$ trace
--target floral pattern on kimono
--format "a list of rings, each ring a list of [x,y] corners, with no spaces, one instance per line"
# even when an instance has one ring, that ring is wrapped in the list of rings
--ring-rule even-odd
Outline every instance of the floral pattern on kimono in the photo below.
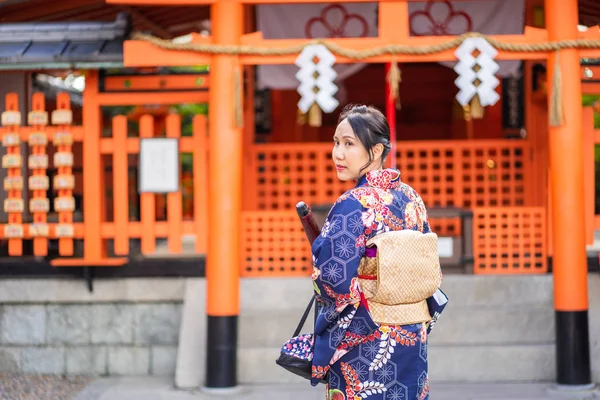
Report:
[[[317,298],[319,311],[316,319],[314,336],[315,342],[311,384],[315,387],[324,376],[328,383],[328,398],[332,400],[353,400],[367,398],[371,400],[428,400],[429,389],[427,355],[427,336],[431,328],[428,323],[399,326],[379,325],[373,321],[358,284],[358,268],[365,251],[366,242],[374,236],[384,232],[408,229],[430,232],[425,206],[422,200],[415,190],[400,181],[400,171],[391,169],[368,172],[360,179],[355,188],[340,196],[330,211],[320,235],[313,244],[313,283]]]

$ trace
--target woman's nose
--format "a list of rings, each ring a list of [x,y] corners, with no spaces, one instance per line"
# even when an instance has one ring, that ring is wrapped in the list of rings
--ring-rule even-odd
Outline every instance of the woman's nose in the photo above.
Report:
[[[343,151],[337,148],[334,148],[333,153],[333,158],[339,160],[343,160]]]

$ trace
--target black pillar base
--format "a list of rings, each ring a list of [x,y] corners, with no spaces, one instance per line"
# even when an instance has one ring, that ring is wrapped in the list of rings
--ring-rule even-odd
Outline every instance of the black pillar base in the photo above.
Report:
[[[556,311],[555,315],[556,319],[556,350],[557,372],[557,385],[589,385],[591,381],[590,352],[589,339],[588,316],[588,311]]]
[[[207,325],[208,330],[207,341],[207,371],[206,388],[231,388],[237,386],[237,327],[238,323],[237,316],[232,316],[218,317],[208,316]]]

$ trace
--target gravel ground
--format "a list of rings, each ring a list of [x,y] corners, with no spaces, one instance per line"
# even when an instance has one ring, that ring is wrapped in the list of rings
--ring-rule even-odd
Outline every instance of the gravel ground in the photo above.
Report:
[[[44,375],[21,375],[0,373],[0,400],[71,400],[78,393],[94,379],[86,377],[67,377]]]

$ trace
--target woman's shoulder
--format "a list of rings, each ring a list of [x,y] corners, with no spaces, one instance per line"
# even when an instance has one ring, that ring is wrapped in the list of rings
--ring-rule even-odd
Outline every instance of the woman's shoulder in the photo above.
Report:
[[[411,202],[419,203],[423,202],[423,201],[420,195],[414,188],[407,184],[403,182],[401,182],[399,186],[395,189],[397,193],[398,193],[403,196],[404,196]]]
[[[362,205],[360,199],[357,195],[356,190],[360,188],[354,188],[348,190],[344,193],[338,197],[333,206],[332,209],[343,210],[349,210],[351,211],[357,209],[361,209]]]

